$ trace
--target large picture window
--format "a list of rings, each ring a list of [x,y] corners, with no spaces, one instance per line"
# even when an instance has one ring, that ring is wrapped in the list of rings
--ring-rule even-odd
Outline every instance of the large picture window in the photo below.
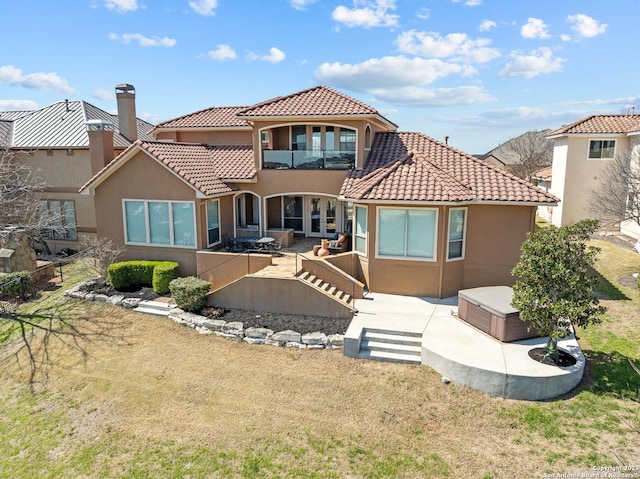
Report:
[[[154,201],[138,200],[124,200],[123,204],[126,244],[139,244],[163,246],[195,247],[195,215],[194,204],[189,202]]]
[[[611,159],[614,157],[615,147],[615,140],[591,140],[589,143],[589,159]]]
[[[40,210],[40,215],[45,218],[47,223],[52,227],[41,229],[41,235],[45,238],[68,240],[77,240],[77,234],[75,208],[75,203],[71,200],[49,200],[41,202],[39,206]]]
[[[435,260],[435,250],[437,222],[437,209],[417,209],[379,208],[378,213],[378,256],[385,257],[413,258]]]
[[[447,257],[449,260],[460,259],[464,259],[464,250],[466,231],[466,208],[456,208],[449,211],[449,215],[448,250]]]

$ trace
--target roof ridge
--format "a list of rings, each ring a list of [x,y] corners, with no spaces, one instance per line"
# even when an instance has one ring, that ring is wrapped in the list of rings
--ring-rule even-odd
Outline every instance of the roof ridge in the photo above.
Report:
[[[199,110],[175,117],[162,122],[156,125],[155,128],[161,128],[164,124],[187,118],[206,112],[217,109],[244,109],[249,108],[245,105],[232,105],[228,106],[213,106],[205,108]]]
[[[390,160],[382,166],[371,171],[361,178],[358,184],[359,188],[357,189],[363,188],[363,190],[354,198],[361,199],[368,193],[381,181],[387,178],[409,159],[413,157],[413,152],[402,155],[403,156]]]

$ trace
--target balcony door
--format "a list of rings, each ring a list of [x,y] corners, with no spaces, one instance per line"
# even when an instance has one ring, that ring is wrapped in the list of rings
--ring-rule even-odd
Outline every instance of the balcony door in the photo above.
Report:
[[[335,235],[337,228],[337,199],[323,196],[310,196],[308,206],[309,215],[308,236],[321,237],[325,237]]]

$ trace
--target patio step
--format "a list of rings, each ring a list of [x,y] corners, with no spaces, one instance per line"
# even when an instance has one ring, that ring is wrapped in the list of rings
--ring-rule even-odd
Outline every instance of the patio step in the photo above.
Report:
[[[391,330],[373,329],[364,328],[363,332],[358,357],[383,361],[399,362],[417,364],[421,364],[421,356],[422,334],[413,332]]]
[[[134,311],[149,314],[161,316],[168,316],[170,311],[172,307],[169,303],[157,301],[142,301],[139,306],[134,309]]]
[[[329,295],[338,301],[347,305],[353,308],[353,300],[351,295],[339,289],[335,286],[308,272],[305,272],[298,278],[310,284],[314,287]]]

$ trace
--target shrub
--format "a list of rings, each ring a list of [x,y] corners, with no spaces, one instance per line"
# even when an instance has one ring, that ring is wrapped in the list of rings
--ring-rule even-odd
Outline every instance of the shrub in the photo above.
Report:
[[[178,307],[186,311],[199,312],[205,304],[211,286],[209,282],[190,276],[191,277],[178,278],[171,281],[169,286],[172,296]]]
[[[177,277],[178,263],[170,262],[137,260],[135,261],[130,261],[114,263],[109,266],[107,271],[109,283],[115,288],[120,290],[140,286],[144,286],[153,287],[158,294],[165,294],[169,291],[168,286],[171,280]],[[158,273],[154,272],[159,268]]]
[[[153,270],[152,281],[152,286],[154,291],[159,294],[162,295],[166,294],[170,292],[169,286],[171,281],[177,278],[179,265],[177,262],[166,261],[157,264]]]
[[[33,287],[33,278],[30,272],[26,271],[20,271],[18,272],[8,273],[0,276],[0,295],[2,295],[13,298],[18,298],[25,299]]]

